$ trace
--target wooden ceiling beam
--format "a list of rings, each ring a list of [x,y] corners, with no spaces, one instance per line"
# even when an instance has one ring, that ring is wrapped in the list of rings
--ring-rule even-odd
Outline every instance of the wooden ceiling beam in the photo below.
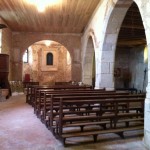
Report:
[[[126,39],[122,40],[118,40],[118,41],[117,45],[122,46],[129,46],[130,45],[131,46],[144,45],[146,44],[146,40],[144,39],[138,39],[130,40],[132,39],[124,40]]]
[[[122,28],[135,29],[137,29],[144,30],[144,26],[139,25],[135,25],[129,24],[131,25],[125,24],[124,24],[120,27]]]

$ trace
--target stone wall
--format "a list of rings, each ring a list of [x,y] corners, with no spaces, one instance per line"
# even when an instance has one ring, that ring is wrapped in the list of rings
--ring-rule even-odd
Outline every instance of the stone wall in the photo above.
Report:
[[[129,68],[132,74],[131,86],[135,87],[136,88],[140,91],[146,92],[146,89],[148,81],[148,64],[147,60],[145,63],[144,58],[144,52],[145,46],[139,46],[141,47],[137,47],[130,50],[130,61]]]
[[[123,70],[125,69],[129,69],[130,57],[129,58],[130,54],[130,49],[121,48],[117,48],[116,50],[115,57],[115,70],[117,74],[115,77],[115,88],[124,88],[123,74]],[[119,75],[117,71],[119,70]]]
[[[25,75],[26,74],[30,74],[30,76],[31,80],[35,81],[39,81],[42,86],[42,84],[47,85],[52,85],[56,82],[67,82],[71,80],[71,63],[69,55],[67,58],[67,49],[63,46],[52,46],[48,47],[44,45],[39,45],[33,44],[29,49],[29,63],[23,63],[23,80]],[[44,51],[49,52],[56,52],[56,56],[53,58],[58,60],[53,60],[59,65],[54,67],[56,68],[49,66],[45,66],[47,67],[46,70],[43,70],[44,67],[46,67],[42,65],[42,61],[46,61],[45,62],[47,61],[42,59],[45,57],[42,57]]]
[[[147,85],[148,81],[148,76],[147,72],[148,68],[148,63],[144,61],[144,52],[145,46],[138,46],[140,47],[131,48],[133,49],[128,48],[124,49],[125,48],[117,48],[115,56],[115,69],[117,69],[119,68],[121,72],[119,77],[115,77],[115,88],[123,88],[124,86],[123,74],[125,69],[129,71],[129,76],[130,74],[131,79],[129,82],[129,87],[132,88],[134,87],[135,88],[139,91],[141,91],[145,92],[146,90]],[[146,72],[144,74],[144,72],[146,68]]]
[[[1,51],[2,49],[1,53],[8,54],[9,56],[10,61],[9,66],[9,75],[8,77],[11,81],[12,76],[11,71],[12,73],[11,69],[12,63],[11,59],[12,61],[12,54],[11,56],[12,52],[11,54],[12,48],[12,33],[11,29],[7,26],[7,28],[3,28],[2,31],[2,46]],[[6,24],[0,17],[0,24],[5,24],[6,26]]]
[[[115,53],[118,35],[122,22],[125,16],[128,9],[134,1],[137,5],[141,14],[142,19],[145,30],[148,49],[148,59],[150,56],[150,16],[150,0],[129,0],[125,1],[119,0],[111,1],[113,0],[106,0],[104,1],[100,1],[100,2],[91,19],[86,28],[82,38],[82,57],[84,58],[89,37],[91,35],[93,40],[94,50],[95,48],[96,68],[96,88],[106,87],[106,89],[114,89],[114,71]],[[149,144],[150,138],[150,81],[149,76],[150,69],[148,66],[148,84],[146,90],[147,92],[145,102],[145,115],[144,138],[144,142],[146,146],[146,147],[150,149],[150,142]],[[82,59],[82,66],[84,63],[84,59]],[[149,58],[148,61],[148,65],[149,67],[150,60]],[[103,68],[105,68],[104,71],[106,72],[102,72]]]
[[[70,54],[71,58],[71,71],[72,69],[71,75],[71,79],[75,81],[81,81],[81,41],[81,35],[79,34],[59,34],[41,33],[32,33],[14,32],[13,35],[13,69],[12,74],[13,80],[22,80],[22,56],[25,50],[34,43],[43,40],[52,40],[58,42],[64,46],[65,47],[66,47]],[[20,74],[16,73],[19,72],[20,72]]]

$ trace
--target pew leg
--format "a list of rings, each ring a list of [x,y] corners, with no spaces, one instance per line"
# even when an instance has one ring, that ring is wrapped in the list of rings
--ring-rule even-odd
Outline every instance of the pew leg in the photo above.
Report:
[[[66,143],[64,142],[66,142],[66,138],[63,138],[62,141],[64,146],[66,147]]]
[[[129,127],[129,122],[126,122],[126,127]]]
[[[93,135],[94,142],[97,142],[97,135]]]
[[[99,126],[102,126],[105,131],[106,129],[106,124],[102,124]]]
[[[123,132],[118,132],[115,134],[119,135],[122,139],[124,139],[124,135]]]
[[[84,126],[80,126],[81,130],[82,133],[83,131]]]

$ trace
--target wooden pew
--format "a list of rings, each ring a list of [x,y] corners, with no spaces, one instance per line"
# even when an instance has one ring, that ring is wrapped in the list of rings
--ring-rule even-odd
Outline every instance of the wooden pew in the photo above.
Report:
[[[44,114],[44,121],[48,115],[48,124],[51,131],[55,131],[55,135],[59,137],[63,142],[65,146],[66,138],[92,135],[96,142],[98,134],[115,133],[123,137],[123,132],[134,130],[142,129],[143,127],[144,104],[145,94],[130,94],[127,92],[123,92],[110,91],[84,90],[75,90],[64,88],[60,90],[60,88],[48,89],[39,88],[39,86],[34,86],[34,92],[38,94],[34,96],[39,100],[38,103],[42,105]],[[65,134],[64,129],[70,130],[68,129],[78,127],[81,129],[77,132],[75,130]],[[92,127],[97,125],[100,129],[95,130],[92,129],[88,131],[85,129],[89,126]],[[136,103],[138,102],[141,104],[132,108],[131,103]]]
[[[55,119],[57,127],[57,135],[63,142],[65,146],[65,142],[66,138],[84,136],[88,136],[92,135],[96,143],[98,134],[116,133],[122,137],[124,138],[123,133],[127,131],[143,129],[143,122],[144,110],[143,106],[144,102],[144,98],[131,98],[109,99],[105,99],[97,100],[91,99],[85,100],[85,99],[78,101],[80,100],[66,100],[62,97],[59,101],[59,115]],[[91,104],[99,104],[99,109],[95,110],[94,109],[90,110],[90,114],[88,110],[84,109],[85,113],[86,111],[91,115],[79,115],[81,114],[81,110],[77,111],[69,111],[71,106],[77,104],[80,106]],[[90,128],[90,130],[83,130],[83,127],[88,126],[92,126],[94,125],[105,125],[105,129],[101,128],[96,129],[94,128]],[[70,127],[82,127],[80,131],[73,130],[69,130]],[[139,102],[140,106],[136,107],[130,107],[131,103],[136,103]],[[129,107],[125,108],[120,107],[121,103],[125,103]],[[113,107],[109,107],[107,110],[104,106],[112,104],[113,102]],[[138,112],[135,110],[140,109],[143,111]],[[64,129],[67,128],[67,132],[65,134]],[[83,109],[82,112],[83,114]],[[121,128],[120,126],[121,123]]]
[[[24,82],[24,86],[26,93],[25,91],[26,95],[26,103],[31,104],[31,99],[33,94],[32,87],[34,86],[38,86],[39,84],[39,82]]]
[[[97,90],[93,89],[88,89],[90,88],[82,89],[83,88],[75,89],[77,88],[73,89],[72,90],[72,86],[71,89],[66,88],[65,91],[63,88],[63,90],[60,88],[56,89],[58,88],[54,88],[50,86],[33,86],[32,85],[31,90],[33,94],[31,96],[33,97],[29,99],[32,99],[32,104],[34,107],[34,111],[36,114],[36,110],[38,106],[37,106],[38,104],[40,92],[47,92],[52,94],[55,93],[83,93],[83,95],[87,93],[96,93],[103,92],[106,90],[104,89],[95,89]],[[40,98],[44,95],[42,93]],[[111,92],[115,92],[113,91],[108,91]]]
[[[130,94],[130,95],[123,93],[102,93],[98,95],[92,95],[88,96],[90,95],[82,96],[76,95],[76,96],[74,95],[70,96],[69,94],[68,97],[66,92],[66,95],[55,94],[51,94],[45,93],[44,105],[43,108],[44,108],[43,111],[43,117],[45,120],[47,115],[49,120],[48,125],[48,127],[53,131],[55,129],[55,125],[53,124],[54,122],[54,117],[59,114],[57,113],[59,108],[58,102],[61,96],[62,98],[63,96],[63,100],[67,100],[74,101],[74,100],[79,101],[91,99],[114,99],[127,98],[125,99],[130,98],[145,98],[145,94]],[[87,107],[86,105],[86,109],[89,110],[95,106],[88,105]],[[123,107],[122,108],[128,107],[126,105],[126,104],[123,103],[119,105]],[[74,110],[79,111],[79,109],[81,108],[78,107],[74,108]],[[51,105],[49,101],[47,104],[47,99],[51,101]],[[55,110],[55,114],[53,111],[51,110]],[[139,111],[141,110],[136,110]],[[51,99],[50,97],[51,95]]]
[[[64,85],[66,86],[62,85],[56,85],[52,86],[42,85],[38,86],[40,85],[28,85],[27,88],[26,101],[33,106],[34,105],[33,102],[34,104],[34,99],[36,91],[36,90],[40,89],[44,89],[59,90],[78,90],[82,89],[83,90],[88,89],[92,89],[92,86],[88,85],[78,86],[80,85]]]
[[[46,104],[44,106],[43,97],[44,93],[46,93],[46,99],[51,99],[51,94],[53,94],[53,99],[54,97],[65,96],[71,97],[75,96],[82,97],[80,96],[84,97],[86,94],[86,98],[88,96],[92,97],[90,96],[98,97],[96,96],[109,95],[117,95],[115,94],[120,95],[129,94],[128,92],[124,92],[108,91],[104,91],[99,89],[95,90],[91,89],[93,90],[62,90],[64,91],[56,90],[52,90],[54,91],[47,89],[40,89],[36,91],[38,94],[35,95],[39,95],[39,93],[40,91],[40,96],[36,97],[35,100],[34,112],[38,115],[42,108],[43,109],[44,107],[44,113],[42,114],[46,114],[47,107]],[[45,100],[45,104],[46,102],[48,100]],[[49,104],[50,106],[50,103]]]

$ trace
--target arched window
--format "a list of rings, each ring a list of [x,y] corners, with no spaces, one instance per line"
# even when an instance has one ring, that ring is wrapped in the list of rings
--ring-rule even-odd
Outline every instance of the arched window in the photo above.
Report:
[[[47,58],[46,56],[47,61],[46,59],[47,63],[45,64],[49,65],[53,65],[53,54],[51,53],[47,53]]]
[[[24,54],[23,57],[23,61],[24,63],[28,63],[29,57],[29,53],[28,49],[26,49]]]

